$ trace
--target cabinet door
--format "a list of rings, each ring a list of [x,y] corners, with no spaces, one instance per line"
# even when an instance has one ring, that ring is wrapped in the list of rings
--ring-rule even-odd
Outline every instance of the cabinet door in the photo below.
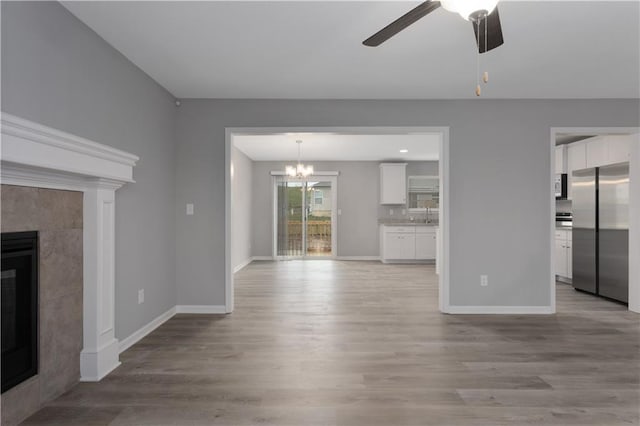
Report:
[[[607,144],[603,138],[598,137],[591,139],[586,142],[586,164],[588,168],[593,167],[598,167],[607,164]]]
[[[567,259],[566,240],[556,239],[555,253],[556,263],[556,268],[555,272],[557,276],[567,277]]]
[[[400,259],[412,260],[416,259],[416,249],[415,234],[403,234],[401,238],[402,250],[402,258]]]
[[[574,143],[569,145],[567,149],[567,153],[568,173],[571,173],[572,171],[587,168],[586,161],[586,144],[579,142],[581,143]]]
[[[395,233],[384,233],[384,250],[383,259],[402,259],[403,253],[403,234]]]
[[[406,164],[380,164],[380,204],[406,204]]]
[[[587,168],[586,163],[586,146],[582,141],[577,143],[573,143],[568,145],[566,153],[567,155],[567,163],[568,185],[568,198],[572,200],[572,171],[579,170]]]
[[[566,277],[572,279],[572,243],[569,239],[566,243],[566,248],[567,268],[566,266],[567,273]]]
[[[608,151],[608,164],[613,164],[625,162],[629,162],[631,157],[631,146],[632,140],[630,136],[622,136],[615,135],[617,136],[609,136],[606,138]]]
[[[415,239],[416,259],[421,260],[432,260],[436,258],[436,236],[435,232],[433,233],[416,233]]]
[[[563,145],[561,146],[556,146],[555,151],[555,173],[558,174],[565,173],[564,154],[565,146]]]

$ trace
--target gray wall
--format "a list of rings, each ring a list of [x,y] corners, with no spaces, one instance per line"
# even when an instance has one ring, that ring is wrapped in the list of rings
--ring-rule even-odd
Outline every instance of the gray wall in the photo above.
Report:
[[[177,220],[177,269],[179,277],[179,304],[224,304],[224,254],[225,127],[376,126],[450,126],[451,302],[455,305],[548,305],[550,298],[550,194],[550,126],[638,126],[639,100],[548,100],[346,101],[264,100],[187,100],[178,111],[177,132],[177,205],[181,208],[188,199],[199,204],[197,220],[191,221],[179,216]],[[480,287],[480,274],[489,274],[489,287]]]
[[[116,192],[116,337],[123,339],[175,304],[175,171],[174,148],[175,110],[172,96],[56,2],[2,2],[2,111],[137,154],[141,158],[134,171],[135,184],[126,185]],[[137,305],[138,288],[145,288],[145,304]]]
[[[231,246],[232,254],[232,264],[234,268],[251,258],[252,254],[252,232],[253,228],[252,215],[254,207],[252,202],[253,182],[252,176],[253,172],[253,161],[237,148],[232,147],[231,162],[233,168],[232,183],[232,208],[233,222]]]
[[[378,226],[377,209],[379,194],[379,167],[377,162],[313,162],[314,169],[318,171],[338,171],[337,183],[338,207],[342,213],[338,218],[338,256],[378,256]],[[272,206],[273,189],[270,172],[278,170],[282,171],[290,162],[254,162],[253,182],[254,188],[254,208],[253,221],[254,225],[253,238],[254,256],[272,256],[273,219]]]

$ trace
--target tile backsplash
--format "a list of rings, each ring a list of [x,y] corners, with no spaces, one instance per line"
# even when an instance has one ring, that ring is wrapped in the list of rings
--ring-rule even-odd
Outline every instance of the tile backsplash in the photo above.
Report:
[[[432,222],[438,222],[438,209],[429,209],[429,213],[423,212],[411,212],[403,205],[397,205],[393,206],[385,205],[380,205],[378,208],[378,217],[379,221],[410,221],[412,217],[415,221],[423,221],[427,219]]]

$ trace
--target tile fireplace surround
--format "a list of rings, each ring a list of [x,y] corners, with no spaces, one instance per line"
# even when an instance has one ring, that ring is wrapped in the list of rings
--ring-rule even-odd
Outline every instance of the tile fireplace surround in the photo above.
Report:
[[[39,366],[37,375],[26,380],[2,394],[2,425],[14,425],[46,403],[72,387],[80,378],[80,354],[82,347],[82,297],[83,293],[82,270],[82,216],[83,194],[78,192],[6,185],[0,187],[2,210],[1,232],[39,231],[39,291],[38,316]]]
[[[119,341],[115,338],[114,321],[115,258],[114,252],[115,214],[115,191],[126,183],[133,183],[133,169],[139,158],[132,154],[4,113],[1,122],[2,144],[0,172],[2,181],[2,202],[7,196],[7,218],[3,204],[2,231],[27,230],[40,230],[41,255],[50,243],[69,257],[81,256],[81,268],[77,277],[64,281],[68,283],[76,282],[78,288],[68,288],[69,299],[78,298],[72,304],[79,310],[74,313],[72,306],[68,319],[74,318],[79,323],[72,326],[68,336],[73,336],[74,330],[82,331],[82,336],[77,336],[79,353],[75,359],[76,366],[68,366],[69,373],[82,381],[98,381],[119,365]],[[41,395],[45,399],[55,397],[55,393],[69,385],[65,383],[40,383]],[[47,271],[41,260],[40,280],[41,304],[46,303],[44,283],[48,279],[42,275]],[[39,208],[52,209],[51,215],[39,214],[37,219],[27,211]],[[58,240],[44,232],[48,227],[59,230]],[[3,421],[5,416],[4,397],[22,385],[28,384],[32,378],[3,394]],[[19,215],[22,208],[26,209],[23,214],[25,223],[11,222],[17,218],[10,215]],[[41,326],[40,345],[42,354],[43,340],[48,338],[46,328]],[[46,377],[45,361],[41,360],[39,376]],[[64,373],[52,380],[68,380]],[[68,346],[73,349],[73,337],[69,337]],[[46,312],[46,307],[40,306],[40,313]],[[54,209],[66,209],[64,213]],[[26,416],[32,412],[19,413]]]

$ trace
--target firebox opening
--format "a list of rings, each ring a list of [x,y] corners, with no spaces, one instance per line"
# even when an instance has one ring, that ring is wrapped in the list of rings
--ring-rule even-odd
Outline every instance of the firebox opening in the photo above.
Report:
[[[1,392],[3,393],[38,373],[38,231],[24,232],[1,233],[1,329],[2,333],[1,342],[2,347],[1,358]]]

